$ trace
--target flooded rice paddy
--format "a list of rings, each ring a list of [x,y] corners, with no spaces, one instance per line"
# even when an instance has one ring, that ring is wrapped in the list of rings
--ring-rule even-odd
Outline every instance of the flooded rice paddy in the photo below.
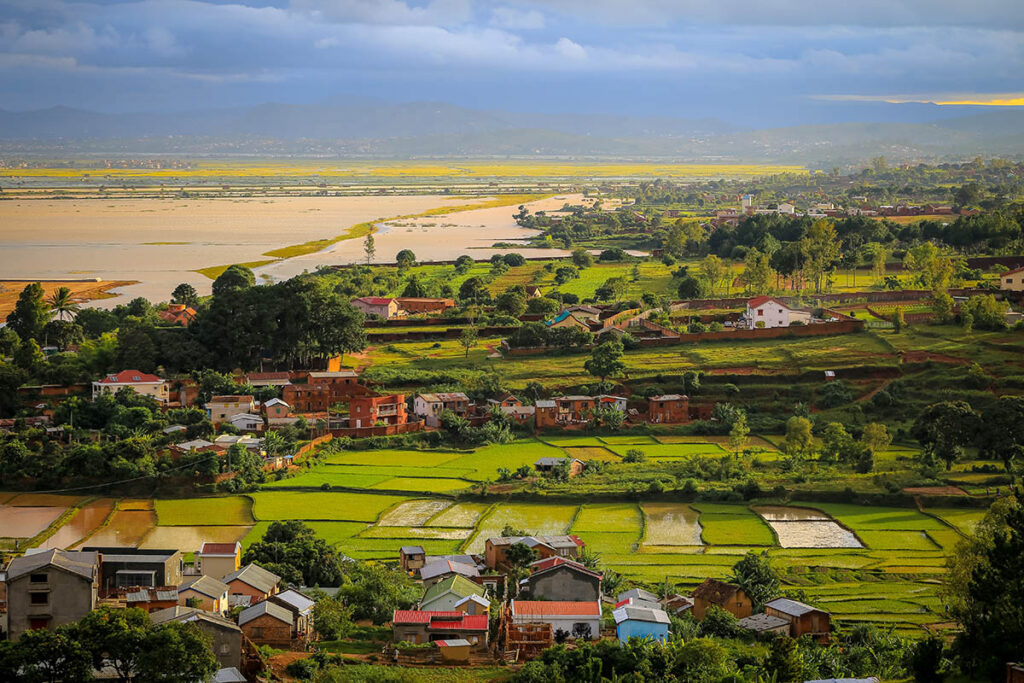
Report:
[[[0,536],[7,538],[30,538],[42,532],[61,516],[68,509],[64,507],[53,507],[31,506],[14,507],[5,505],[0,508]]]
[[[424,525],[430,518],[447,509],[453,504],[449,501],[437,500],[416,500],[400,504],[391,510],[384,513],[378,522],[376,526],[387,527],[414,527]]]
[[[130,510],[118,509],[113,515],[107,525],[85,540],[86,544],[92,546],[126,546],[137,547],[148,532],[156,526],[157,522],[156,514],[151,510]]]
[[[642,507],[646,519],[645,546],[702,546],[701,532],[702,528],[699,519],[699,513],[687,505],[671,503],[644,503]]]
[[[113,510],[115,502],[113,499],[102,499],[89,503],[81,508],[52,535],[41,543],[38,547],[45,548],[68,548],[76,544],[97,529],[107,518]]]
[[[150,549],[180,549],[184,552],[193,551],[198,551],[204,542],[225,542],[229,543],[239,541],[251,530],[253,526],[156,526],[142,538],[139,547]]]
[[[779,546],[786,548],[862,548],[862,544],[853,532],[843,527],[825,513],[808,508],[781,506],[758,506],[753,509],[766,520],[777,536]]]

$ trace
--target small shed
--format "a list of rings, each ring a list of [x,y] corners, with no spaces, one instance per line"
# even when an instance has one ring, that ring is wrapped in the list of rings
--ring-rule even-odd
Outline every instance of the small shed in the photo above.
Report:
[[[670,619],[664,610],[645,607],[636,607],[627,605],[618,608],[613,611],[618,638],[622,642],[627,642],[632,638],[649,639],[666,642],[669,634]]]
[[[440,654],[442,661],[453,663],[469,663],[471,644],[467,639],[451,639],[449,640],[438,640],[434,641]]]
[[[568,475],[570,478],[580,475],[583,471],[585,467],[585,463],[577,459],[573,458],[541,457],[535,462],[534,467],[538,473],[551,473],[564,462],[568,461]]]
[[[419,569],[424,566],[426,559],[426,554],[425,549],[421,546],[402,546],[400,549],[400,564],[403,570],[407,572]]]

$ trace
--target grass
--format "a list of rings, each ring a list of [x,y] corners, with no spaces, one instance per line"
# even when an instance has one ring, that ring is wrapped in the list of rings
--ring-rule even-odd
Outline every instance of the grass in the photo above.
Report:
[[[438,478],[420,478],[398,477],[373,484],[368,488],[384,490],[400,490],[424,493],[446,493],[467,488],[472,484],[466,480]]]
[[[926,513],[933,515],[946,522],[964,533],[972,533],[976,525],[984,518],[985,510],[969,509],[945,508],[926,508]]]
[[[253,514],[259,520],[295,519],[305,520],[374,522],[383,511],[398,503],[403,502],[407,498],[391,495],[379,495],[359,493],[334,492],[261,491],[250,495],[254,501]]]
[[[325,461],[329,464],[364,465],[387,467],[415,467],[432,468],[459,458],[463,455],[454,451],[375,450],[367,451],[344,451],[330,457]]]
[[[197,269],[194,271],[214,281],[229,268],[232,264],[213,266]],[[241,263],[237,264],[250,269],[256,268],[276,262],[278,259],[272,258]]]
[[[369,488],[388,479],[389,475],[364,474],[344,472],[338,473],[323,469],[316,471],[308,472],[265,484],[263,488],[291,488],[296,487],[315,488],[319,489],[323,484],[338,488]]]
[[[479,481],[496,478],[498,467],[514,470],[523,465],[532,466],[539,457],[565,457],[565,452],[560,449],[546,444],[536,439],[525,439],[509,444],[487,446],[457,459],[445,462],[449,466],[455,468],[467,468],[473,470],[466,478]]]
[[[631,533],[638,536],[642,526],[642,519],[640,511],[636,505],[625,503],[614,503],[610,504],[586,504],[581,507],[572,527],[573,533],[599,532],[620,532]]]
[[[914,509],[904,508],[891,508],[874,506],[866,507],[849,504],[815,503],[806,506],[816,508],[830,515],[846,526],[859,534],[862,531],[881,531],[904,530],[925,531],[945,528],[942,523]]]
[[[703,527],[702,538],[705,544],[716,545],[769,546],[775,545],[775,539],[770,528],[761,517],[745,506],[703,503],[695,503],[692,507],[700,512],[700,523]]]
[[[486,538],[501,535],[501,531],[506,524],[522,530],[529,534],[549,535],[566,533],[578,509],[577,505],[533,503],[513,503],[495,505],[478,523],[477,532],[466,546],[472,552],[482,552]]]
[[[227,497],[183,499],[155,499],[154,506],[159,524],[163,526],[232,525],[244,525],[253,524],[255,520],[251,511],[252,505],[249,499],[242,496],[229,496]]]
[[[619,455],[625,455],[628,450],[639,449],[649,458],[656,459],[675,459],[687,457],[693,455],[724,455],[727,450],[715,443],[681,443],[679,444],[657,444],[643,445],[639,444],[627,446],[623,445],[609,446],[609,449]]]
[[[858,532],[858,536],[868,548],[883,550],[936,550],[939,546],[925,532],[892,530],[878,531],[862,530]]]

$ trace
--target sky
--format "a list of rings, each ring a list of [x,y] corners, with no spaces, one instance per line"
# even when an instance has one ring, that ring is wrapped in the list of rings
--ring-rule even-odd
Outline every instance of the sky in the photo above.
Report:
[[[453,0],[0,0],[0,109],[23,110],[61,105],[113,112],[198,109],[275,102],[306,103],[344,95],[371,96],[393,101],[443,101],[475,108],[538,112],[590,112],[691,117],[711,116],[734,122],[804,122],[822,111],[869,119],[889,102],[1024,104],[1024,3],[1018,0],[523,0],[503,2]]]

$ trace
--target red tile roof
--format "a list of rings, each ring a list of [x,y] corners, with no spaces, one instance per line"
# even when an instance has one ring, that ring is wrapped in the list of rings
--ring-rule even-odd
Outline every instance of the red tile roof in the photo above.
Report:
[[[588,615],[601,616],[601,609],[598,601],[529,601],[513,600],[512,605],[512,613],[516,616],[534,616],[538,617],[567,615],[574,616],[583,616]]]
[[[144,382],[145,383],[159,382],[164,381],[159,377],[152,374],[148,374],[137,370],[125,370],[119,373],[108,375],[98,382],[101,384],[124,384]]]
[[[768,296],[761,296],[748,300],[747,305],[751,308],[756,308],[770,301],[777,303],[785,308],[790,309],[787,305],[774,297]]]
[[[1001,274],[1000,277],[1002,277],[1008,275],[1024,272],[1024,267],[1020,267],[1012,270],[1009,270]]]
[[[389,305],[393,300],[392,298],[380,297],[360,297],[355,300],[371,305]]]
[[[247,380],[283,379],[290,379],[290,374],[287,372],[281,371],[283,372],[267,372],[249,373],[245,376]]]
[[[238,547],[238,543],[226,543],[204,542],[200,551],[201,554],[227,555],[231,555],[235,554]]]
[[[487,630],[489,618],[487,614],[479,615],[469,615],[455,611],[441,611],[437,612],[414,610],[396,610],[393,615],[393,624],[426,624],[430,630]]]

